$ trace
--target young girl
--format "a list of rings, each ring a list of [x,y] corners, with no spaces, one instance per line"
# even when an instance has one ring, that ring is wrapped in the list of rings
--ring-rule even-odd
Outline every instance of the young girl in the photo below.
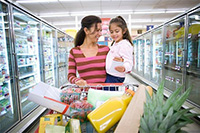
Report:
[[[126,73],[131,71],[133,66],[133,45],[130,34],[129,33],[125,20],[120,16],[117,17],[112,19],[111,20],[109,24],[110,35],[113,40],[113,42],[111,46],[106,58],[106,73],[107,71],[106,83],[120,83],[124,82]],[[121,64],[120,66],[113,64],[120,64],[119,62],[114,62],[117,61],[114,57],[120,57],[117,59],[121,59]],[[113,87],[110,89],[113,90]]]

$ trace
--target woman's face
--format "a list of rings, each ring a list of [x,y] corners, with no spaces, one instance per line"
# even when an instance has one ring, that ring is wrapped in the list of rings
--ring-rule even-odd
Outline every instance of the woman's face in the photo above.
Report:
[[[92,43],[97,43],[99,38],[102,34],[102,24],[101,23],[97,23],[97,27],[96,28],[96,24],[93,24],[91,28],[88,30],[88,34],[87,35],[89,39],[90,39]]]

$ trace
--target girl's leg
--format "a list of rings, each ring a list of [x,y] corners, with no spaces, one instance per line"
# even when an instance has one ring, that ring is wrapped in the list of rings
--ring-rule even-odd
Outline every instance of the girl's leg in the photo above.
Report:
[[[106,80],[105,83],[123,83],[125,79],[126,78],[117,77],[107,74]],[[118,89],[118,87],[109,87],[111,91],[119,90]],[[104,90],[108,90],[108,87],[105,87]]]

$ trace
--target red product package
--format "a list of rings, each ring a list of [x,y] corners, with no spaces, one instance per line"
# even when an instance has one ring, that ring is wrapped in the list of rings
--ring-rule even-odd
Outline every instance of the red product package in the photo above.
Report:
[[[66,88],[68,89],[63,89],[60,95],[61,102],[63,102],[67,104],[71,104],[73,102],[77,100],[80,100],[81,89],[79,88]]]
[[[69,106],[70,112],[70,117],[77,119],[78,119],[82,122],[87,121],[87,116],[94,108],[92,105],[85,100],[78,100],[70,104],[70,108]]]

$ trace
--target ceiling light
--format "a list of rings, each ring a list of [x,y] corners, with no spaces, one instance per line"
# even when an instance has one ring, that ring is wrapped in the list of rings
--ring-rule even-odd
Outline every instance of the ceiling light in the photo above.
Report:
[[[182,10],[176,11],[177,10],[172,11],[174,10],[169,11],[171,10],[164,12],[166,13],[182,13],[186,11],[180,11]]]
[[[53,2],[57,2],[59,0],[18,0],[15,2],[20,3],[44,3],[47,2],[45,3]]]
[[[86,1],[100,1],[98,0],[60,0],[58,1],[67,2],[76,2],[79,1],[77,2]]]
[[[67,25],[75,25],[75,22],[69,22],[67,23],[54,23],[52,24],[58,26]]]
[[[51,14],[41,15],[39,16],[43,18],[56,17],[63,17],[72,16],[68,13],[69,14],[64,13],[66,14]]]
[[[133,12],[133,14],[156,14],[165,13],[165,11],[137,11]]]

